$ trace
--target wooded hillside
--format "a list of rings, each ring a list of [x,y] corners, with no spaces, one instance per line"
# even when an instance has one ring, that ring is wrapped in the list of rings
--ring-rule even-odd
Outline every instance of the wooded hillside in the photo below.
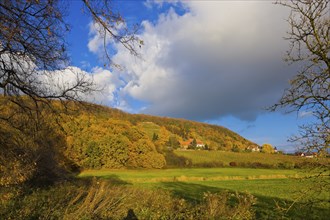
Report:
[[[180,148],[180,142],[191,138],[201,140],[207,145],[209,150],[232,150],[233,148],[244,149],[248,147],[257,145],[233,132],[223,127],[190,121],[182,119],[177,119],[137,114],[129,114],[119,110],[96,105],[90,105],[87,110],[79,110],[74,116],[66,117],[62,126],[66,132],[67,146],[65,152],[66,156],[74,161],[79,167],[88,168],[119,168],[126,167],[161,168],[166,166],[165,155],[168,150]]]
[[[131,114],[112,108],[86,103],[82,105],[72,102],[64,104],[56,101],[52,102],[51,107],[47,102],[47,107],[39,106],[40,111],[31,111],[34,107],[32,103],[26,103],[30,110],[28,111],[23,110],[2,97],[0,101],[4,119],[0,121],[0,130],[1,136],[0,141],[2,152],[0,160],[0,173],[2,173],[2,184],[25,181],[36,175],[47,176],[51,173],[60,177],[63,170],[111,168],[162,168],[166,166],[191,166],[189,159],[175,155],[172,150],[180,148],[180,142],[193,139],[203,143],[210,150],[220,150],[245,149],[250,146],[256,145],[233,132],[223,127],[180,119],[176,119],[138,114]]]

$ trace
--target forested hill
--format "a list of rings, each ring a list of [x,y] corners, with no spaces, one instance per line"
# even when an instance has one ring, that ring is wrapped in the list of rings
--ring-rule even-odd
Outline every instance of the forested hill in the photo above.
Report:
[[[256,144],[249,141],[237,134],[223,127],[181,119],[177,119],[138,114],[130,114],[119,110],[97,105],[92,105],[86,110],[79,110],[74,116],[62,123],[66,134],[67,146],[65,152],[66,156],[80,167],[87,168],[115,168],[128,167],[161,168],[166,166],[166,153],[172,149],[180,148],[182,143],[188,140],[197,140],[205,145],[208,150],[221,150],[246,149],[247,147],[256,146]]]
[[[242,150],[256,145],[224,127],[206,124],[187,120],[128,113],[107,107],[86,103],[82,105],[70,102],[64,105],[57,101],[38,102],[38,105],[26,97],[0,97],[1,114],[0,123],[0,174],[4,177],[0,179],[0,183],[23,182],[36,175],[47,176],[52,172],[56,176],[57,172],[62,173],[61,169],[67,170],[109,168],[156,168],[184,166],[192,165],[188,159],[174,154],[172,150],[184,147],[199,150]],[[23,103],[26,108],[22,108],[15,103]]]

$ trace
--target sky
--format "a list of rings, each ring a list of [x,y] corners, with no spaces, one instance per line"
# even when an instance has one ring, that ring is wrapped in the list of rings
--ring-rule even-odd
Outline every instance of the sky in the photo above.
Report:
[[[260,145],[269,143],[286,152],[293,152],[296,146],[287,141],[290,136],[298,133],[298,126],[311,120],[307,112],[298,115],[297,113],[284,114],[284,110],[279,112],[270,112],[265,110],[279,100],[298,67],[290,66],[282,60],[289,45],[284,38],[289,27],[285,20],[289,15],[289,11],[281,6],[275,5],[270,1],[198,1],[162,0],[126,1],[114,1],[113,7],[122,14],[128,27],[136,24],[141,26],[137,36],[145,43],[138,51],[141,57],[134,57],[121,45],[108,39],[107,46],[111,52],[113,61],[117,64],[121,65],[121,69],[107,67],[104,58],[103,39],[99,34],[96,26],[88,15],[83,13],[80,1],[71,1],[68,10],[68,20],[71,25],[71,31],[67,37],[69,54],[72,68],[90,75],[103,91],[87,97],[89,101],[123,110],[128,112],[189,119],[224,126]]]

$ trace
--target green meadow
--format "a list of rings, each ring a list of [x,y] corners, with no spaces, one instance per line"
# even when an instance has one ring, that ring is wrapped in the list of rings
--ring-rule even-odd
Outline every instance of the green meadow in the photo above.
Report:
[[[303,178],[308,174],[300,170],[276,169],[229,168],[191,168],[189,169],[140,170],[87,170],[82,172],[78,177],[83,178],[95,177],[105,179],[115,184],[121,184],[136,188],[161,189],[169,191],[175,196],[182,198],[193,203],[197,203],[201,201],[206,192],[215,193],[226,191],[251,194],[258,199],[254,207],[257,219],[279,219],[281,215],[291,219],[310,219],[324,219],[328,216],[330,207],[327,202],[329,198],[329,190],[325,190],[319,193],[313,190],[317,185],[312,178]],[[310,198],[316,199],[321,202],[317,204],[307,203]],[[324,180],[329,182],[328,178]]]
[[[166,181],[181,181],[185,182],[194,181],[205,181],[228,180],[238,180],[261,179],[275,179],[292,178],[297,177],[300,175],[298,171],[294,170],[265,169],[241,168],[186,168],[184,169],[142,170],[144,169],[138,170],[86,170],[79,174],[79,177],[85,177],[92,176],[106,178],[110,179],[115,177],[120,179],[125,182],[133,184],[138,183],[150,183]]]
[[[248,153],[242,152],[218,151],[186,151],[179,150],[175,151],[176,155],[184,157],[191,160],[194,167],[209,165],[210,166],[215,165],[230,166],[230,163],[233,162],[240,167],[251,167],[278,168],[282,168],[286,169],[299,168],[306,165],[314,163],[329,163],[329,159],[325,158],[305,158],[298,156],[279,154],[270,154],[255,152]]]

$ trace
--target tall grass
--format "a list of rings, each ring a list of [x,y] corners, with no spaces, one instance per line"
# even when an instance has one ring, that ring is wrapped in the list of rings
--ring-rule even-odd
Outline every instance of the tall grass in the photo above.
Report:
[[[254,196],[247,194],[232,194],[228,192],[206,193],[203,198],[199,203],[191,203],[182,198],[174,197],[170,191],[166,191],[157,189],[150,189],[121,185],[113,185],[110,181],[95,179],[92,181],[81,180],[74,183],[68,182],[47,188],[36,189],[20,188],[15,189],[15,193],[9,188],[0,190],[0,219],[91,219],[244,219],[253,219],[255,215],[252,207],[255,202]]]

